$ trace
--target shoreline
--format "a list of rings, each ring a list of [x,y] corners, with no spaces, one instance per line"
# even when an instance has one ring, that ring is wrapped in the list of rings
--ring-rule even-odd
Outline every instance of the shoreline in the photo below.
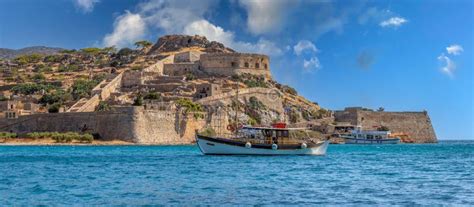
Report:
[[[100,140],[93,140],[91,143],[73,141],[73,142],[60,143],[53,140],[54,139],[46,138],[41,139],[23,138],[8,138],[4,139],[0,139],[0,146],[111,146],[132,145],[136,145],[135,143],[123,141],[121,140],[110,140],[106,141]]]
[[[35,139],[29,138],[7,138],[5,139],[0,139],[0,146],[186,146],[195,145],[195,143],[171,143],[155,144],[137,143],[124,141],[116,139],[112,140],[93,140],[91,143],[79,142],[76,141],[63,143],[57,142],[50,138]]]

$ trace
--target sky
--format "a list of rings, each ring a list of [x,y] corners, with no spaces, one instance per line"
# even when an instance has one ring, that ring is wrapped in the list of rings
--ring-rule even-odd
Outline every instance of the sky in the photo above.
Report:
[[[262,53],[270,56],[272,74],[277,81],[294,87],[302,95],[326,108],[338,110],[351,106],[361,106],[375,109],[383,106],[386,111],[428,111],[439,139],[474,139],[473,51],[474,47],[474,2],[469,0],[441,0],[421,1],[405,0],[389,1],[277,0],[231,0],[227,1],[211,0],[128,0],[0,0],[0,48],[20,48],[40,45],[67,48],[102,47],[108,46],[131,47],[136,40],[148,40],[154,42],[162,35],[173,34],[205,35],[208,39],[218,41],[240,52]]]

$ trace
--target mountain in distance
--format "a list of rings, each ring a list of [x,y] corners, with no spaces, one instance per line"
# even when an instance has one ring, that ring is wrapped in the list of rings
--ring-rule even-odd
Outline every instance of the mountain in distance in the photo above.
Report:
[[[65,49],[61,48],[54,47],[38,46],[33,46],[31,47],[27,47],[20,49],[16,49],[0,48],[0,59],[12,59],[20,55],[40,54],[46,55],[50,55],[55,54]]]

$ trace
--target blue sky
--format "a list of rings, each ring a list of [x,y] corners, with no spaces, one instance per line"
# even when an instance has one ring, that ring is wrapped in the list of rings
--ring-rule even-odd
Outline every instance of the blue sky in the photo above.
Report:
[[[74,48],[115,45],[119,47],[127,47],[137,40],[146,39],[155,42],[158,37],[165,34],[199,34],[224,43],[228,46],[243,52],[264,53],[270,55],[272,73],[277,81],[294,86],[302,95],[328,109],[342,109],[347,106],[362,106],[372,108],[384,107],[387,111],[428,111],[439,139],[474,139],[473,69],[474,27],[474,4],[469,0],[397,1],[301,1],[267,0],[261,1],[237,0],[228,1],[206,0],[195,1],[187,0],[167,1],[155,0],[0,0],[0,48],[17,48],[40,45]]]

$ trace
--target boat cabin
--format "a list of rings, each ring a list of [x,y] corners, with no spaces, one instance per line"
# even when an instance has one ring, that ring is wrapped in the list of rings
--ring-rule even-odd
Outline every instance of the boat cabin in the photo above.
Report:
[[[361,139],[386,139],[390,138],[391,131],[383,131],[369,130],[365,130],[357,129],[351,131],[351,134],[347,135],[347,137]]]
[[[294,128],[284,128],[264,127],[244,127],[239,131],[242,135],[242,136],[257,142],[264,144],[295,144],[300,143],[297,136],[296,130],[304,130],[306,129]]]

